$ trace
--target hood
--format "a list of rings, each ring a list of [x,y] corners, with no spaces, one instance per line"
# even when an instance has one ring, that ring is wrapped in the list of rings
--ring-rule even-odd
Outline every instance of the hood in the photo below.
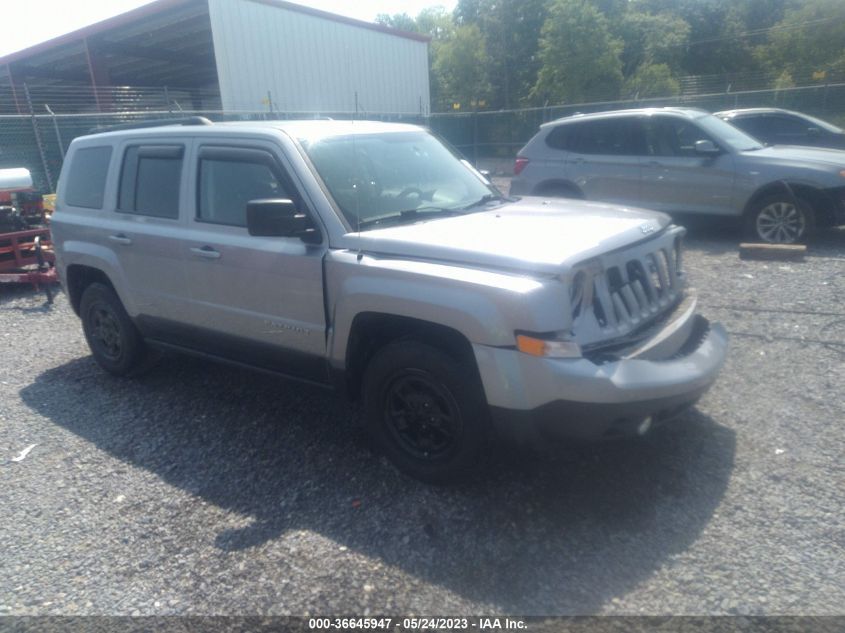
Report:
[[[626,207],[572,200],[549,200],[541,198],[525,198],[489,210],[460,216],[434,219],[413,224],[369,231],[344,236],[364,251],[376,254],[455,262],[482,267],[556,274],[586,259],[648,239],[660,232],[672,222],[665,214]]]
[[[768,146],[758,150],[743,152],[746,156],[753,158],[768,158],[780,161],[789,161],[795,163],[822,163],[840,169],[845,168],[845,152],[838,149],[783,145]]]

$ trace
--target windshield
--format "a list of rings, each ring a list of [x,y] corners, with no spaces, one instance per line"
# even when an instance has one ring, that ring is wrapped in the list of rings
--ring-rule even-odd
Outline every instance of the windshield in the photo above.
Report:
[[[832,133],[841,133],[844,131],[842,129],[828,122],[806,114],[799,115],[819,128],[828,131]]]
[[[756,140],[739,129],[717,117],[713,115],[706,115],[696,119],[696,123],[720,142],[729,146],[735,150],[740,151],[745,151],[761,149],[763,146]]]
[[[378,226],[380,219],[392,218],[394,224],[415,222],[424,217],[438,217],[436,212],[445,215],[466,212],[468,207],[499,196],[495,189],[485,183],[454,154],[431,135],[422,131],[411,131],[329,137],[311,141],[299,140],[351,227],[364,228]]]

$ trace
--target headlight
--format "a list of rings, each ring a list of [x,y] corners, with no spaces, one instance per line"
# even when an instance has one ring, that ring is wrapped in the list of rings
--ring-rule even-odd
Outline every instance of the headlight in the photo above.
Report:
[[[581,349],[577,342],[558,338],[540,338],[535,335],[517,334],[516,339],[517,349],[522,352],[533,356],[551,358],[581,358]]]

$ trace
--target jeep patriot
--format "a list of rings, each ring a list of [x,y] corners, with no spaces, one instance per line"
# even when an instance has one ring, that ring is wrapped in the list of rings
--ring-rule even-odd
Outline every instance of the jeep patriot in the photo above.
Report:
[[[329,387],[362,402],[365,426],[381,450],[401,470],[424,481],[443,482],[473,469],[494,436],[527,443],[551,435],[594,439],[644,433],[695,403],[714,381],[727,353],[726,332],[697,313],[695,292],[687,286],[682,259],[683,231],[664,214],[610,204],[534,197],[507,199],[468,163],[419,126],[373,122],[325,121],[214,123],[198,118],[84,135],[71,143],[59,183],[52,225],[58,271],[97,364],[114,375],[129,375],[147,366],[151,350],[175,350],[256,368]]]

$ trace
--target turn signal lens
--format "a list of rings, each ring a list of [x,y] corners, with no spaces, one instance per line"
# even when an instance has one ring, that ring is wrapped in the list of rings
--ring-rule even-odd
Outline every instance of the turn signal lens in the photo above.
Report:
[[[519,351],[533,356],[552,358],[577,358],[581,357],[580,345],[573,341],[545,340],[525,335],[520,334],[516,336],[517,348]]]

